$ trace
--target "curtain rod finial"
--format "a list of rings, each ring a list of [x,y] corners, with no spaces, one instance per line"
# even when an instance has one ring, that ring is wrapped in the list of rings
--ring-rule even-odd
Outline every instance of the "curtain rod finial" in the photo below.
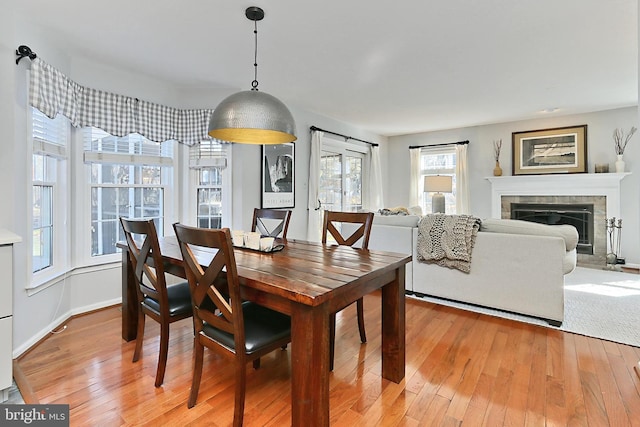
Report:
[[[24,45],[20,45],[16,50],[16,54],[19,58],[16,58],[16,65],[18,65],[20,60],[26,57],[27,57],[31,60],[35,59],[37,56],[28,46]]]

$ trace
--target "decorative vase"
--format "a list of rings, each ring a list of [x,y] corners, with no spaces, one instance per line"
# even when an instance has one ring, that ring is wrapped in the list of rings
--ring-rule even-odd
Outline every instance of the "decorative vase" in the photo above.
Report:
[[[493,175],[496,176],[501,176],[502,174],[502,169],[500,166],[499,161],[496,161],[496,164],[494,169],[493,170]]]
[[[617,156],[617,160],[615,163],[616,173],[623,173],[625,168],[625,162],[623,159],[623,154],[618,154]]]

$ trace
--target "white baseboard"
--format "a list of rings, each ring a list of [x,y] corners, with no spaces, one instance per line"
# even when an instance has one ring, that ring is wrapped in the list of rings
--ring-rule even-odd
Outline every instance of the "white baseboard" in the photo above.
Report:
[[[98,303],[76,308],[68,311],[62,314],[22,345],[13,349],[12,356],[15,359],[30,349],[43,339],[49,335],[61,325],[71,318],[71,317],[100,309],[118,304],[120,304],[122,300],[121,298],[115,298],[115,299],[104,301]]]

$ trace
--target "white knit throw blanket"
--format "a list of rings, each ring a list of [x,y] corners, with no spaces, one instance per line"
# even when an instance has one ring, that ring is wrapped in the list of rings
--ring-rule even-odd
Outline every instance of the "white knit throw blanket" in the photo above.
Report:
[[[468,215],[429,214],[422,217],[418,224],[418,231],[417,248],[418,260],[460,270],[466,273],[470,272],[472,251],[477,233],[480,227],[481,219]]]

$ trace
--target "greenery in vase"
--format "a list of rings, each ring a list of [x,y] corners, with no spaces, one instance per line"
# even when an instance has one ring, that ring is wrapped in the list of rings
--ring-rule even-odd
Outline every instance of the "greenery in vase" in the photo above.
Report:
[[[637,130],[637,129],[634,125],[630,130],[627,135],[621,128],[616,128],[613,133],[613,137],[615,146],[616,154],[619,155],[623,155],[626,148],[627,144],[631,138]]]

